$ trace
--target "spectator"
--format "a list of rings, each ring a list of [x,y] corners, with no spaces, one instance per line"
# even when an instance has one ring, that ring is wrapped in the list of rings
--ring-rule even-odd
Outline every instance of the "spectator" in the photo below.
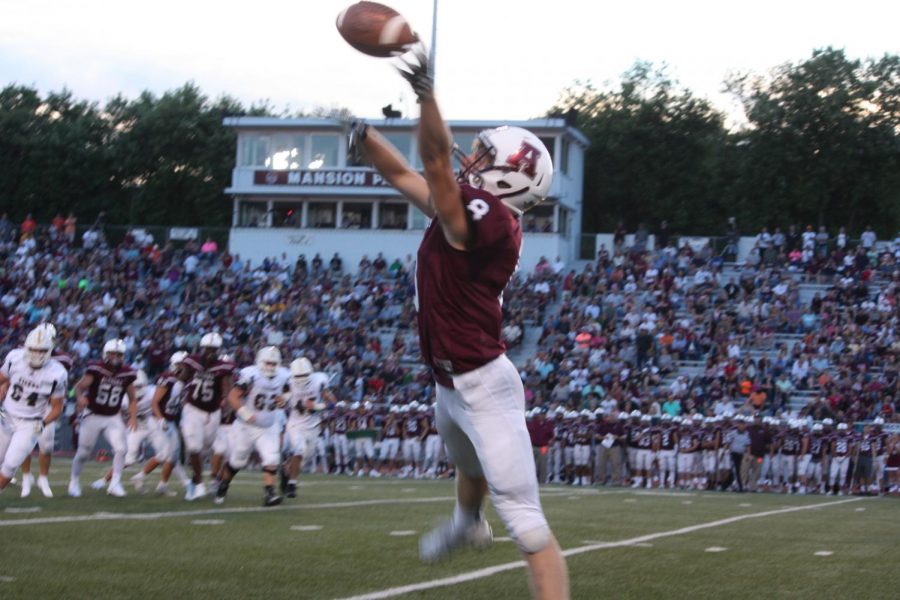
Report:
[[[24,241],[30,239],[34,236],[35,231],[37,227],[37,223],[29,212],[26,217],[23,221],[21,225],[21,234],[20,241]]]

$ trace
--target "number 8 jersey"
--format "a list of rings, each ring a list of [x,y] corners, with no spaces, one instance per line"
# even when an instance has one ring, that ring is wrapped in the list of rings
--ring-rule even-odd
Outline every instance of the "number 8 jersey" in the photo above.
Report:
[[[9,379],[9,387],[3,402],[3,408],[9,416],[27,419],[41,418],[46,414],[51,397],[65,396],[68,376],[66,369],[58,361],[50,359],[42,368],[34,369],[29,364],[24,349],[15,349],[9,352],[0,369],[0,373]]]

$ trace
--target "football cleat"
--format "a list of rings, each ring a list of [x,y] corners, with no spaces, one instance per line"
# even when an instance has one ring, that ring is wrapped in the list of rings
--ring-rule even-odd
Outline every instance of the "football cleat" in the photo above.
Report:
[[[160,482],[156,487],[155,493],[159,496],[173,497],[177,494],[175,492],[169,489],[167,484]]]
[[[41,491],[42,495],[46,498],[52,498],[53,494],[46,476],[39,476],[37,482],[38,486]]]
[[[105,478],[101,478],[96,480],[91,483],[91,488],[98,491],[103,489],[107,486],[107,482]]]
[[[24,473],[22,479],[21,498],[25,498],[29,497],[34,483],[34,479],[31,473]]]
[[[107,490],[107,494],[114,497],[122,498],[127,496],[126,492],[120,483],[116,483],[110,485]]]
[[[70,481],[68,488],[68,494],[70,497],[77,498],[81,497],[82,493],[81,487],[78,481],[74,479]]]
[[[271,507],[279,505],[283,502],[283,497],[279,495],[275,494],[273,487],[266,487],[263,505],[267,507]]]
[[[194,484],[189,490],[185,500],[192,501],[199,499],[202,499],[207,494],[205,485],[202,483]]]
[[[422,537],[419,543],[419,550],[420,558],[423,562],[432,563],[441,560],[457,549],[466,545],[481,549],[489,547],[493,540],[491,528],[487,521],[483,519],[468,526],[457,526],[452,519],[449,519]]]
[[[130,478],[130,481],[134,488],[136,492],[141,493],[144,489],[144,472],[139,472]]]
[[[297,498],[297,483],[288,483],[286,487],[286,498]]]
[[[214,498],[214,503],[218,505],[224,503],[224,501],[228,491],[230,483],[229,481],[220,481],[217,487]]]

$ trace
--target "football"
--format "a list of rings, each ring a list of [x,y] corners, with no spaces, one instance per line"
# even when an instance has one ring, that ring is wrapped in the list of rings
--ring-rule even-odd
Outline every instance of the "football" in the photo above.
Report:
[[[343,38],[354,48],[368,55],[376,57],[390,57],[407,52],[408,46],[418,41],[418,37],[412,30],[407,20],[394,9],[376,2],[361,1],[348,7],[339,14],[336,20],[336,27]]]

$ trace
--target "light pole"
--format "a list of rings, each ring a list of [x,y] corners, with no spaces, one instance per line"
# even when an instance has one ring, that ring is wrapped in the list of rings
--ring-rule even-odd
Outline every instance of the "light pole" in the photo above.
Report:
[[[438,4],[438,0],[433,0],[432,28],[431,43],[429,61],[432,80],[434,81],[435,77],[436,37]]]

